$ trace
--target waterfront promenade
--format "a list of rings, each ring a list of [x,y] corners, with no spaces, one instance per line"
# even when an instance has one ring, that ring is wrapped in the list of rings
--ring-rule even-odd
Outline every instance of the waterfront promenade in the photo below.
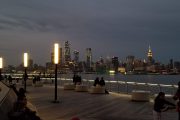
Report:
[[[111,92],[109,93],[111,94],[90,94],[86,92],[79,92],[63,90],[61,87],[58,87],[58,98],[60,102],[60,103],[55,104],[50,101],[54,101],[54,86],[52,85],[45,85],[42,87],[27,87],[28,92],[27,96],[29,101],[35,105],[41,118],[44,120],[69,120],[73,117],[78,117],[82,120],[153,120],[152,111],[153,103],[151,99],[151,102],[132,102],[131,100],[131,96],[128,94],[119,94]],[[170,111],[166,112],[163,115],[164,119],[162,120],[177,120],[177,111],[176,113],[174,109]]]

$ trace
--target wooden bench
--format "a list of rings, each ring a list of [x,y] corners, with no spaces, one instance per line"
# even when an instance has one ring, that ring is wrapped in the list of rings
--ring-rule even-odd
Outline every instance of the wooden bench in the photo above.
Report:
[[[133,90],[131,96],[131,100],[134,101],[149,101],[150,99],[150,91],[138,90]]]

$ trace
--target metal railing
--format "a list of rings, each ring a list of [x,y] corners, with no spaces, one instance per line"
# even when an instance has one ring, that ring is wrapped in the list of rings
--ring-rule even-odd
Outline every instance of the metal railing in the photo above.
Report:
[[[162,91],[166,93],[167,94],[175,94],[176,91],[178,87],[177,85],[159,84],[147,83],[135,82],[119,81],[121,80],[112,81],[109,79],[107,80],[105,80],[107,90],[112,92],[121,93],[126,93],[128,94],[132,92],[132,90],[141,90],[150,91],[152,95],[155,94],[156,94]],[[63,76],[59,78],[58,79],[58,85],[63,86],[63,84],[68,83],[72,83],[72,78],[68,78],[67,76]],[[95,80],[87,79],[82,79],[82,84],[84,84],[90,87],[91,86],[93,85],[94,81]],[[46,83],[52,83],[54,79],[53,76],[50,79],[48,76],[44,77],[43,77],[40,79]],[[14,75],[13,78],[15,82],[13,83],[20,82],[22,79],[22,77],[18,74],[19,75]],[[33,79],[31,75],[29,78],[29,79]],[[19,80],[21,80],[20,81],[16,81]]]

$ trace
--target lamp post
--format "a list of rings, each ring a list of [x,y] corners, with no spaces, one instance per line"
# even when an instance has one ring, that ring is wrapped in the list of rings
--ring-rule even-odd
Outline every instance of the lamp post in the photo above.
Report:
[[[54,45],[54,57],[55,71],[55,97],[53,102],[55,103],[59,103],[59,101],[57,99],[57,66],[59,62],[59,45],[60,44],[56,43]]]
[[[24,53],[24,71],[25,69],[24,74],[24,89],[26,93],[26,86],[27,74],[28,60],[28,53]]]
[[[2,79],[2,75],[1,71],[3,67],[3,59],[4,58],[0,57],[0,82]]]

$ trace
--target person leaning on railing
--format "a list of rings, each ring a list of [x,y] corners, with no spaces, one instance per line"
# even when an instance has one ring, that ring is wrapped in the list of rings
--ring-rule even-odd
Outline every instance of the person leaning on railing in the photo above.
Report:
[[[161,120],[162,116],[161,117],[161,112],[164,112],[168,110],[168,109],[172,109],[175,108],[176,105],[166,100],[165,99],[165,93],[163,92],[159,92],[158,96],[156,97],[154,101],[153,116],[154,120]],[[171,108],[168,106],[166,106],[164,105],[170,105],[174,107]]]

